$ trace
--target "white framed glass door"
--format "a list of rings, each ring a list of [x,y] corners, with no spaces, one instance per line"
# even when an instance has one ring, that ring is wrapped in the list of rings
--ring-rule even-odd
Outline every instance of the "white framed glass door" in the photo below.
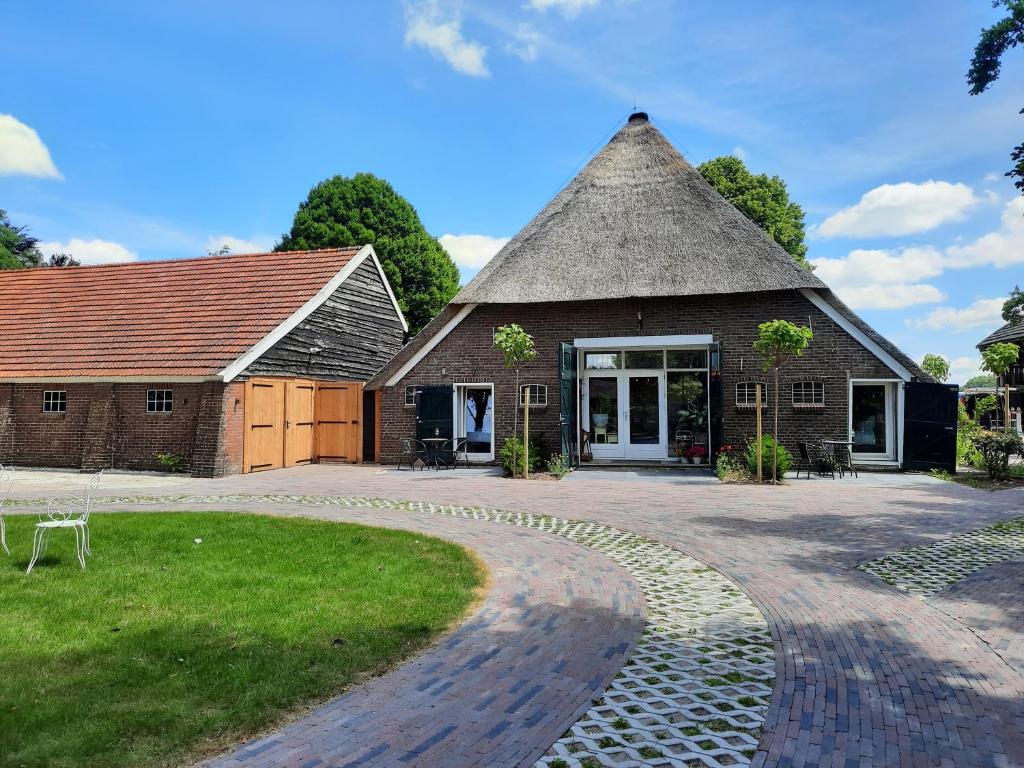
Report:
[[[492,461],[495,455],[494,446],[493,417],[494,402],[493,384],[455,384],[454,413],[455,436],[466,438],[466,453],[470,461]]]
[[[852,381],[850,388],[850,436],[854,460],[867,461],[891,461],[896,459],[896,422],[895,413],[896,387],[892,382],[878,381]]]
[[[665,376],[663,371],[632,371],[613,371],[590,374],[586,377],[584,391],[584,407],[591,434],[591,448],[595,458],[660,459],[667,457],[665,397]]]

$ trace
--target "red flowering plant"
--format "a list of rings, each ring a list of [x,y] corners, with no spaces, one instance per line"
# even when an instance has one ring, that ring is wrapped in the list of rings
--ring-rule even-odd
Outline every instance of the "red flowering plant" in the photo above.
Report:
[[[706,446],[697,444],[686,450],[685,455],[688,458],[703,458],[707,455]]]

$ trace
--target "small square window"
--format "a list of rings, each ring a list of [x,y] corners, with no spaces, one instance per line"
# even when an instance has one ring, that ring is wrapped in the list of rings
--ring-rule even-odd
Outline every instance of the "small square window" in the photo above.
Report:
[[[172,411],[173,398],[173,394],[172,390],[160,390],[152,389],[147,391],[146,408],[147,413],[168,413]]]
[[[761,402],[762,406],[767,405],[767,386],[764,382],[741,382],[736,385],[736,403],[737,407],[747,407],[752,408],[756,407],[756,388],[758,383],[761,383]]]
[[[547,406],[547,385],[528,384],[521,387],[520,400],[520,405],[524,405],[527,391],[529,392],[530,400],[530,406]]]
[[[824,384],[820,381],[799,381],[792,384],[792,402],[794,407],[803,407],[824,406]]]
[[[66,391],[44,391],[42,409],[44,413],[62,413],[66,412]]]
[[[410,385],[405,387],[405,406],[415,406],[416,402],[415,397],[419,389],[419,385]]]

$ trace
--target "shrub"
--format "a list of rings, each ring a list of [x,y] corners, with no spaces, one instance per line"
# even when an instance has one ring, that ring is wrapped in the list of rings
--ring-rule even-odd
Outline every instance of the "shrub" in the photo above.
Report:
[[[778,450],[777,465],[777,475],[774,480],[780,480],[792,465],[792,456],[784,446],[777,444],[773,437],[765,434],[762,438],[762,473],[764,477],[771,479],[774,452]],[[751,440],[748,444],[746,452],[747,467],[752,476],[756,477],[757,471],[757,445],[756,440]]]
[[[749,479],[745,457],[732,445],[725,445],[720,448],[715,464],[715,473],[719,480],[726,481],[743,481]]]
[[[499,460],[505,471],[514,476],[522,476],[525,472],[525,460],[522,440],[517,437],[507,437],[499,453]],[[536,471],[543,463],[540,441],[531,434],[530,441],[530,471]]]
[[[1010,476],[1009,461],[1011,456],[1024,453],[1024,440],[1015,432],[1011,430],[994,431],[982,430],[972,440],[974,446],[982,457],[983,464],[991,479],[1006,479]]]
[[[172,473],[180,473],[185,471],[185,459],[183,455],[179,453],[168,452],[166,453],[157,453],[155,456],[157,462],[164,471]]]
[[[571,472],[571,467],[567,465],[564,458],[560,452],[549,457],[547,464],[547,471],[557,479],[561,479]]]
[[[976,409],[975,418],[971,418],[967,411],[964,403],[960,402],[958,408],[958,422],[956,456],[957,466],[973,466],[978,467],[982,466],[982,459],[980,454],[973,444],[973,438],[983,430],[976,420],[980,414]]]

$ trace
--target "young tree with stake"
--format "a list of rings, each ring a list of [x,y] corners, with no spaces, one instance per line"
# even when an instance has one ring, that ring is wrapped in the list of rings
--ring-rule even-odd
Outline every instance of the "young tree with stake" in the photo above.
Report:
[[[518,400],[522,399],[519,380],[519,371],[520,367],[536,358],[537,354],[533,338],[530,334],[526,333],[522,327],[515,323],[511,323],[497,328],[494,335],[493,346],[502,353],[506,369],[515,369],[517,407]],[[524,450],[525,466],[528,467],[529,457],[528,434],[524,440]],[[514,408],[514,437],[518,432],[518,408]],[[513,455],[513,477],[518,459]],[[527,417],[525,412],[528,404],[524,403],[524,422]]]
[[[772,481],[778,481],[778,448],[779,444],[778,423],[779,401],[779,370],[792,357],[800,357],[813,337],[812,329],[783,320],[773,320],[758,325],[759,335],[752,348],[761,356],[765,371],[774,370],[774,439]]]
[[[982,351],[982,369],[987,371],[999,377],[1004,377],[1004,427],[1009,430],[1010,422],[1010,392],[1008,372],[1011,366],[1018,361],[1020,354],[1020,348],[1014,343],[994,343]]]

